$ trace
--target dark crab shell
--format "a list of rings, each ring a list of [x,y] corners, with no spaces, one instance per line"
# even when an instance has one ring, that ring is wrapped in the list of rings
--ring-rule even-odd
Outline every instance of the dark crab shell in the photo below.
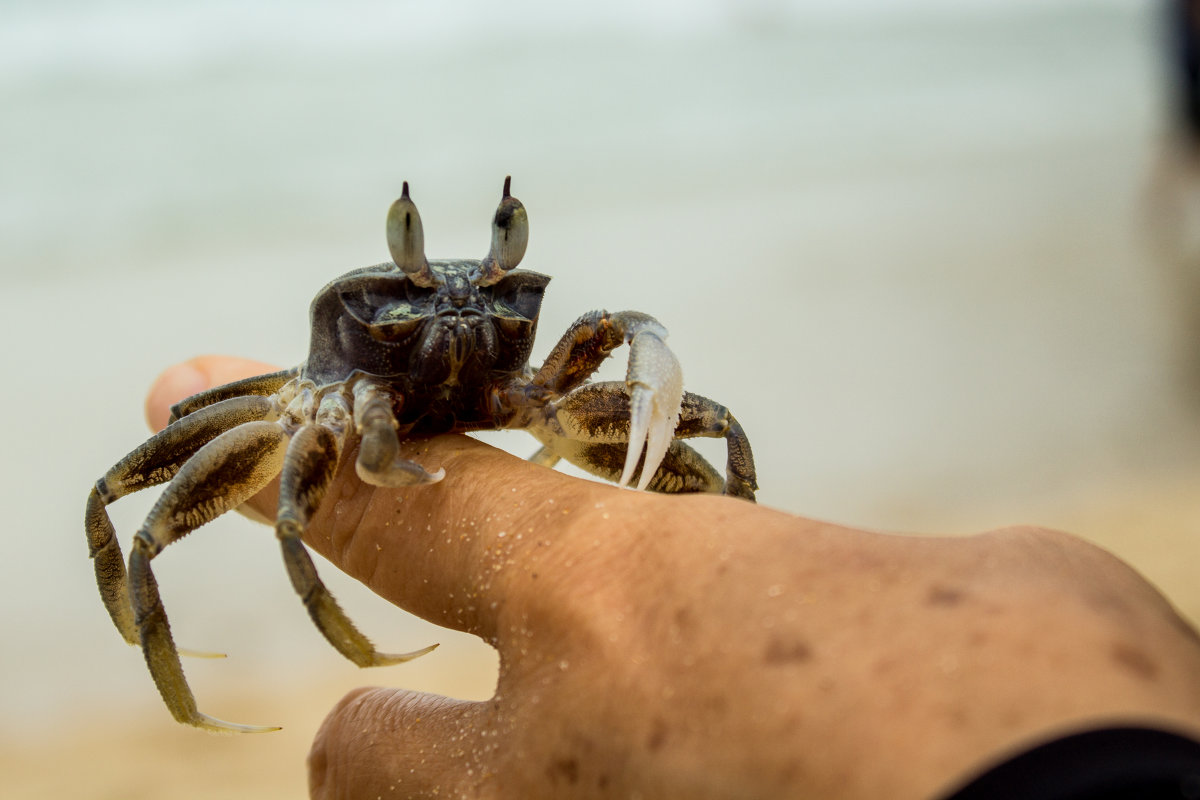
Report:
[[[431,271],[442,280],[435,288],[419,287],[391,262],[349,272],[326,285],[313,300],[310,311],[311,341],[303,375],[318,385],[348,380],[355,371],[398,382],[406,394],[451,379],[451,363],[455,361],[455,347],[470,351],[460,360],[467,369],[453,376],[459,384],[482,383],[490,373],[521,371],[527,364],[533,345],[542,299],[551,277],[527,270],[515,270],[491,286],[473,286],[469,276],[479,270],[479,260],[430,260]],[[452,339],[464,325],[470,332],[462,344]],[[432,339],[425,334],[430,325],[442,332]]]

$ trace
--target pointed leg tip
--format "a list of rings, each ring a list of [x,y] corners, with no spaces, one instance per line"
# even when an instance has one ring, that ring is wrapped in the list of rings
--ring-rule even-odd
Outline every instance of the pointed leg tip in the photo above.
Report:
[[[428,654],[437,648],[440,644],[436,643],[427,647],[414,651],[402,654],[390,654],[378,653],[372,666],[389,666],[402,663],[413,660],[421,656]]]
[[[403,459],[399,459],[387,470],[377,470],[364,466],[360,460],[355,464],[356,474],[363,483],[382,488],[400,488],[429,485],[441,481],[445,476],[445,471],[442,467],[435,473],[429,473],[421,466]]]
[[[227,722],[204,714],[198,714],[191,724],[206,731],[219,734],[256,733],[266,733],[282,730],[281,726],[269,726],[251,725]]]
[[[228,657],[226,653],[205,651],[200,651],[187,648],[178,648],[178,651],[181,656],[204,659],[224,659]]]

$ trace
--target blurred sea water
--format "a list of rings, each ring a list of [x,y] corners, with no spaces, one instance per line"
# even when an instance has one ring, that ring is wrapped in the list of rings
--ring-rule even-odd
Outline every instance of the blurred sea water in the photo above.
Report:
[[[802,514],[884,529],[959,532],[1010,522],[1044,522],[1063,501],[1196,472],[1199,411],[1183,391],[1189,341],[1176,279],[1154,259],[1144,237],[1145,198],[1165,140],[1156,16],[1135,2],[848,2],[494,3],[170,4],[103,2],[0,3],[0,360],[7,434],[0,492],[8,517],[0,566],[0,739],[135,709],[165,723],[138,654],[120,644],[97,598],[80,520],[87,487],[146,434],[140,411],[145,388],[163,366],[201,352],[230,352],[288,365],[305,357],[307,304],[318,288],[344,270],[384,260],[383,214],[405,179],[422,211],[430,256],[481,256],[504,175],[531,212],[532,236],[525,266],[554,275],[540,325],[539,358],[574,317],[596,306],[648,310],[670,327],[688,387],[724,401],[744,424],[755,446],[764,503]],[[343,665],[309,628],[266,529],[233,517],[199,531],[155,561],[178,640],[192,647],[230,650],[229,661],[188,667],[202,700],[232,685],[277,697]],[[393,610],[324,564],[323,573],[358,621],[386,647],[413,648],[447,636]],[[112,509],[125,545],[153,498],[133,497]],[[464,642],[442,658],[488,658],[485,647]],[[522,455],[536,448],[515,433],[490,439]],[[1185,580],[1167,553],[1159,585]],[[406,681],[402,668],[361,680]]]

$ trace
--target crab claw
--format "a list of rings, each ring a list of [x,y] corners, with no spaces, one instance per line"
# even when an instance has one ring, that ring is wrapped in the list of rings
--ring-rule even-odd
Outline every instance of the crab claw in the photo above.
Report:
[[[630,395],[630,426],[627,456],[619,484],[625,487],[631,479],[644,450],[645,458],[637,488],[645,489],[660,465],[674,435],[679,419],[683,394],[681,365],[665,343],[667,330],[654,320],[647,320],[633,331],[630,345],[631,349],[625,384]]]

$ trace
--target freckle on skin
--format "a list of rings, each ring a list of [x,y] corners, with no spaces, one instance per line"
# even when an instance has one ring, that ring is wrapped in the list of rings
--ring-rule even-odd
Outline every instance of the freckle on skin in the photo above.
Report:
[[[959,588],[934,584],[929,589],[926,598],[926,603],[931,606],[952,607],[959,605],[965,601],[967,593]]]
[[[1123,642],[1115,642],[1111,648],[1110,653],[1114,662],[1144,681],[1155,682],[1159,672],[1158,664],[1139,649]]]
[[[667,740],[669,732],[667,724],[660,718],[656,718],[653,723],[650,734],[647,739],[647,749],[651,752],[655,752],[661,749]]]
[[[573,758],[563,758],[551,762],[546,771],[547,776],[556,783],[560,780],[564,780],[569,784],[577,784],[579,777],[579,764],[577,760]]]
[[[805,642],[801,640],[785,640],[778,638],[772,638],[768,643],[763,658],[764,662],[769,665],[778,665],[792,663],[801,663],[811,660],[813,655],[812,648]]]

